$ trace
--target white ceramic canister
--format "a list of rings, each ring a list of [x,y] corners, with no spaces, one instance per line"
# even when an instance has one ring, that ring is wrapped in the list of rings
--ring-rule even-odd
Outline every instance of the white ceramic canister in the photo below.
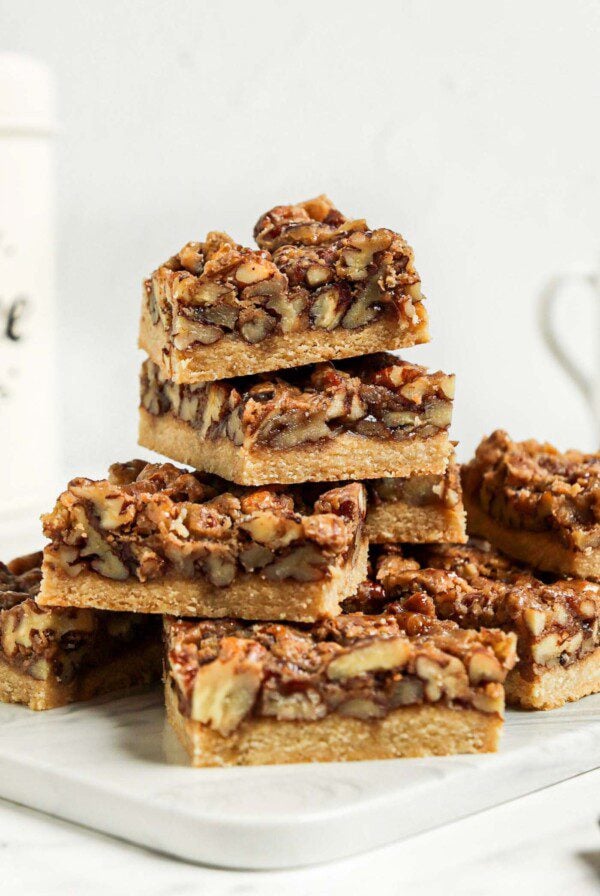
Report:
[[[14,53],[0,53],[0,517],[3,521],[18,510],[37,506],[57,481],[57,403],[56,396],[53,285],[54,271],[53,208],[54,198],[52,152],[54,125],[54,92],[50,72],[39,61]]]

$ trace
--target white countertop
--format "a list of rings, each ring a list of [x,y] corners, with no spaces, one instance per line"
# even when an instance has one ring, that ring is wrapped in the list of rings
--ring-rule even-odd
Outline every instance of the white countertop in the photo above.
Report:
[[[404,893],[408,886],[416,887],[420,896],[432,896],[439,893],[466,896],[514,896],[541,892],[542,877],[544,896],[563,896],[566,891],[582,896],[600,893],[600,769],[388,847],[346,860],[297,871],[269,872],[222,871],[193,865],[140,848],[0,800],[0,890],[3,896],[27,896],[132,894],[143,892],[145,896],[192,893],[245,896],[343,896],[366,893],[381,896]],[[13,526],[8,532],[0,527],[0,540],[5,555],[35,548],[39,540]]]
[[[378,896],[404,893],[407,886],[416,887],[420,896],[461,892],[461,896],[498,896],[541,893],[542,879],[544,896],[563,896],[567,892],[583,896],[600,891],[600,769],[496,808],[365,855],[309,869],[280,872],[234,872],[198,867],[141,849],[0,800],[0,874],[3,896],[47,896],[84,893],[88,896],[143,893],[147,896],[193,893],[213,896],[306,896],[347,896],[376,892]]]

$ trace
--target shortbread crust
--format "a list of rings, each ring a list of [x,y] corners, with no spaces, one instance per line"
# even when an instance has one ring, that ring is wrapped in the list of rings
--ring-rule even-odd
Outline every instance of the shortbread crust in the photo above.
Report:
[[[409,363],[388,353],[380,353],[362,358],[311,365],[293,370],[195,385],[179,385],[164,377],[156,364],[149,360],[141,366],[140,443],[169,457],[242,484],[252,485],[357,478],[405,477],[420,473],[444,473],[452,447],[448,438],[454,391],[454,377]]]
[[[465,503],[468,509],[468,525],[470,533],[486,538],[515,559],[548,572],[600,580],[600,453],[588,454],[574,450],[560,452],[552,445],[530,440],[515,442],[501,429],[481,441],[472,460],[462,468]]]
[[[577,578],[600,580],[600,549],[578,551],[561,544],[554,533],[510,528],[503,525],[484,512],[476,501],[465,492],[463,498],[467,516],[467,526],[470,534],[486,539],[509,556],[539,569]]]
[[[492,630],[468,632],[453,624],[391,605],[387,613],[374,616],[353,613],[305,626],[271,623],[245,623],[231,619],[217,620],[165,619],[165,679],[168,717],[196,765],[352,760],[487,751],[496,749],[504,708],[503,681],[515,662],[515,636]]]
[[[196,383],[212,379],[297,366],[301,364],[414,345],[429,340],[427,316],[411,249],[401,236],[386,228],[369,230],[364,220],[345,218],[325,196],[296,205],[276,208],[261,217],[256,230],[259,250],[240,246],[225,233],[211,231],[204,242],[191,242],[161,266],[144,282],[140,344],[169,377],[178,383]]]
[[[283,721],[261,718],[248,720],[232,735],[224,737],[201,723],[187,718],[181,714],[168,681],[165,687],[167,718],[189,756],[192,765],[196,767],[283,764],[318,762],[358,761],[492,752],[497,751],[503,722],[500,717],[475,710],[432,705],[399,708],[382,719],[367,720],[331,715],[317,722]]]
[[[269,582],[252,573],[242,574],[226,587],[220,588],[205,580],[192,580],[170,575],[155,581],[140,582],[134,577],[119,581],[104,578],[90,569],[71,577],[45,560],[43,586],[39,601],[43,605],[79,607],[94,607],[98,609],[213,618],[233,616],[244,619],[271,619],[309,622],[322,616],[334,616],[340,613],[340,603],[356,590],[365,577],[367,569],[367,543],[364,539],[349,562],[333,569],[330,577],[315,582],[291,580]]]
[[[485,543],[474,541],[465,546],[406,546],[401,553],[393,549],[384,552],[378,560],[378,577],[386,593],[378,598],[378,605],[383,610],[390,599],[401,600],[408,610],[424,607],[430,600],[440,618],[453,620],[465,629],[477,629],[481,626],[495,626],[517,635],[519,662],[506,680],[507,702],[535,709],[554,708],[600,690],[600,586],[591,581],[572,579],[542,581],[531,568],[518,566]],[[349,607],[354,610],[358,608],[355,600]]]
[[[141,460],[112,466],[108,479],[96,481],[83,478],[72,480],[44,521],[44,531],[51,543],[44,550],[43,580],[38,602],[42,605],[70,606],[141,612],[213,616],[234,615],[243,618],[281,618],[305,620],[339,612],[339,603],[359,586],[367,571],[367,542],[364,532],[366,499],[364,487],[358,483],[304,487],[251,489],[238,487],[217,478],[181,469],[171,464],[147,464]]]
[[[50,607],[42,608],[36,602],[41,576],[40,566],[42,557],[41,552],[14,559],[6,566],[0,563],[0,701],[22,703],[36,710],[44,710],[157,680],[160,673],[162,647],[158,620],[140,615],[104,613],[89,609]]]
[[[256,486],[273,483],[291,484],[301,482],[317,482],[325,480],[356,480],[387,476],[407,477],[419,473],[441,474],[445,470],[452,447],[446,433],[442,432],[422,440],[418,439],[395,442],[382,442],[351,433],[343,433],[324,443],[306,445],[284,451],[261,448],[248,452],[242,447],[236,447],[229,439],[200,440],[191,425],[169,414],[156,417],[140,407],[139,441],[140,445],[179,462],[242,484]]]

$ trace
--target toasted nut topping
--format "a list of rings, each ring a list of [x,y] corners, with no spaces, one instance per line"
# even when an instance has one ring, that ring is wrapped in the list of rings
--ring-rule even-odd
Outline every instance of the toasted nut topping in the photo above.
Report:
[[[377,641],[361,646],[355,647],[347,653],[339,655],[330,662],[327,669],[328,678],[334,680],[357,676],[365,672],[377,671],[404,667],[410,655],[410,648],[406,639],[397,638]]]
[[[265,311],[259,309],[254,310],[246,310],[241,313],[239,317],[238,327],[245,340],[251,344],[256,344],[263,340],[275,329],[276,323],[275,319]]]
[[[166,331],[174,349],[185,353],[193,346],[211,345],[227,333],[252,343],[260,342],[268,331],[278,335],[318,327],[331,330],[339,326],[355,329],[383,316],[417,342],[426,339],[427,314],[423,308],[418,274],[414,268],[412,251],[400,235],[386,229],[369,230],[363,219],[349,220],[324,197],[294,205],[276,207],[260,218],[255,230],[259,250],[242,247],[225,234],[211,231],[204,242],[191,242],[154,272],[144,285],[145,302],[151,322]],[[335,303],[331,292],[313,304],[314,293],[328,284],[343,297]],[[255,317],[260,312],[275,312],[275,317]]]
[[[531,652],[535,662],[542,665],[546,664],[551,660],[558,657],[563,652],[564,646],[559,634],[555,632],[551,632],[538,642],[532,645]]]
[[[424,687],[423,683],[420,679],[412,677],[404,677],[394,683],[393,691],[391,697],[391,702],[392,706],[402,706],[422,703],[424,696]]]
[[[314,264],[307,269],[306,276],[306,280],[311,287],[316,287],[326,283],[330,276],[330,269],[324,265]]]
[[[269,263],[265,263],[255,260],[249,260],[238,267],[235,272],[235,276],[237,281],[245,285],[249,285],[268,278],[273,272],[272,267]]]
[[[278,581],[289,578],[300,582],[317,581],[325,576],[327,571],[327,561],[320,550],[308,544],[291,550],[289,554],[265,567],[264,574],[269,580]]]
[[[193,691],[191,711],[191,718],[210,726],[224,736],[230,734],[250,711],[254,703],[262,680],[263,672],[260,660],[263,652],[259,645],[248,643],[239,644],[238,639],[224,639],[222,646],[223,658],[219,658],[201,667],[196,676]]]
[[[504,689],[502,685],[494,683],[486,685],[485,690],[475,692],[473,696],[473,704],[475,708],[484,713],[494,713],[503,716],[504,712]]]
[[[471,657],[468,668],[469,679],[473,685],[477,685],[483,682],[502,682],[505,677],[505,671],[499,661],[493,656],[487,653],[477,652]]]
[[[577,553],[598,549],[600,545],[600,453],[586,454],[574,450],[560,452],[551,445],[529,440],[515,443],[503,430],[497,430],[481,442],[472,461],[463,468],[465,489],[482,510],[500,524],[518,530],[550,533],[558,543]],[[557,551],[548,553],[541,564],[545,570],[560,573],[562,568],[555,557],[560,556]]]
[[[546,624],[546,615],[544,611],[534,608],[526,608],[523,612],[524,621],[529,631],[536,637],[542,633]]]
[[[269,689],[264,689],[262,703],[262,714],[268,717],[273,716],[282,721],[292,721],[296,720],[307,721],[313,721],[324,717],[327,713],[327,706],[315,689],[309,688],[303,691],[296,691],[289,694],[283,694],[273,688]]]
[[[263,511],[254,515],[248,520],[241,523],[241,528],[248,532],[252,539],[259,544],[266,545],[273,549],[284,547],[301,538],[303,534],[302,525],[294,520],[283,517],[271,511]]]
[[[348,303],[340,293],[339,289],[334,286],[319,293],[312,305],[310,315],[315,326],[321,328],[329,330],[333,329],[338,326],[340,322]]]
[[[338,708],[338,712],[342,715],[363,719],[380,718],[385,715],[385,707],[367,698],[353,698],[342,703]]]

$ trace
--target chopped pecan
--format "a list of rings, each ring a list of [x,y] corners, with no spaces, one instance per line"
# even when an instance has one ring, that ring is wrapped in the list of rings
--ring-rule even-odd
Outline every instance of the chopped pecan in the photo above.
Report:
[[[253,344],[263,341],[275,328],[276,322],[274,318],[265,311],[260,309],[247,309],[241,312],[238,323],[238,327],[241,334],[248,343]]]
[[[335,438],[340,432],[347,431],[374,438],[401,440],[417,432],[425,438],[449,427],[451,417],[453,378],[442,373],[428,373],[424,368],[409,364],[391,355],[376,355],[348,362],[324,363],[270,376],[266,374],[250,376],[241,380],[222,380],[208,384],[177,386],[164,376],[156,364],[149,360],[143,364],[141,379],[142,406],[154,416],[170,413],[191,424],[202,438],[228,438],[237,445],[266,445],[275,450],[288,450],[302,444]],[[456,503],[459,494],[455,489],[453,493]]]
[[[261,216],[254,229],[254,236],[258,245],[263,249],[273,251],[281,246],[293,244],[308,245],[318,245],[331,242],[347,231],[366,229],[365,221],[349,221],[337,210],[326,196],[322,196],[294,205],[284,205],[278,206]]]
[[[263,677],[263,666],[262,659],[265,652],[261,645],[251,642],[241,642],[235,638],[226,638],[221,642],[220,655],[215,660],[200,667],[195,677],[191,706],[191,718],[208,725],[224,736],[230,734],[251,711]]]
[[[330,331],[342,326],[350,330],[362,327],[384,314],[394,322],[401,321],[408,332],[421,328],[426,322],[418,276],[413,265],[412,250],[399,235],[388,229],[368,230],[364,220],[348,220],[323,196],[297,205],[276,207],[261,218],[254,231],[260,248],[255,250],[235,244],[226,234],[209,233],[204,243],[192,242],[155,271],[144,287],[148,311],[152,324],[164,326],[175,349],[186,354],[196,345],[213,345],[227,333],[255,345],[271,334],[286,334],[312,328]]]
[[[357,676],[365,672],[383,671],[391,669],[402,669],[407,663],[411,653],[410,647],[407,640],[402,638],[386,638],[363,644],[359,643],[333,659],[327,667],[327,676],[334,680]]]
[[[513,564],[485,543],[472,542],[466,546],[441,545],[416,547],[406,556],[408,549],[386,551],[379,557],[377,575],[385,589],[387,599],[400,601],[408,611],[417,610],[424,593],[441,617],[455,621],[467,630],[490,626],[500,628],[518,638],[521,674],[532,677],[532,663],[542,666],[569,665],[599,644],[597,623],[600,618],[600,586],[590,582],[565,580],[542,582],[532,570]],[[472,681],[499,681],[507,657],[494,653],[499,666],[489,657],[475,653],[471,658],[469,670]]]
[[[561,453],[551,445],[529,440],[520,443],[512,441],[505,431],[497,430],[481,442],[472,461],[462,469],[465,490],[480,506],[484,512],[508,528],[552,532],[562,544],[575,551],[587,551],[600,547],[600,454],[585,454],[573,450]]]
[[[389,612],[371,616],[355,613],[324,619],[310,626],[269,623],[247,623],[237,620],[171,620],[167,625],[168,671],[177,687],[180,707],[184,713],[224,733],[231,733],[248,715],[270,717],[285,721],[299,720],[316,721],[331,713],[368,720],[382,718],[401,707],[429,702],[461,707],[470,706],[489,713],[503,712],[503,681],[515,661],[513,638],[496,631],[465,632],[452,623],[425,617],[414,627],[411,622],[413,615],[396,606]],[[233,710],[223,719],[222,707],[234,690]],[[215,692],[227,698],[215,700]],[[250,680],[238,680],[245,673]]]
[[[47,551],[48,561],[73,578],[89,567],[105,577],[122,580],[135,575],[141,582],[159,578],[174,572],[185,578],[204,577],[217,587],[227,586],[240,574],[253,570],[268,580],[314,581],[333,574],[335,568],[354,553],[365,516],[364,489],[356,484],[332,489],[320,486],[283,491],[280,486],[260,489],[238,487],[214,477],[186,471],[171,464],[146,464],[137,461],[112,466],[111,480],[74,479],[59,499],[53,512],[44,516],[44,531],[52,542]],[[208,418],[219,417],[223,401],[218,386],[211,386],[203,409]]]

